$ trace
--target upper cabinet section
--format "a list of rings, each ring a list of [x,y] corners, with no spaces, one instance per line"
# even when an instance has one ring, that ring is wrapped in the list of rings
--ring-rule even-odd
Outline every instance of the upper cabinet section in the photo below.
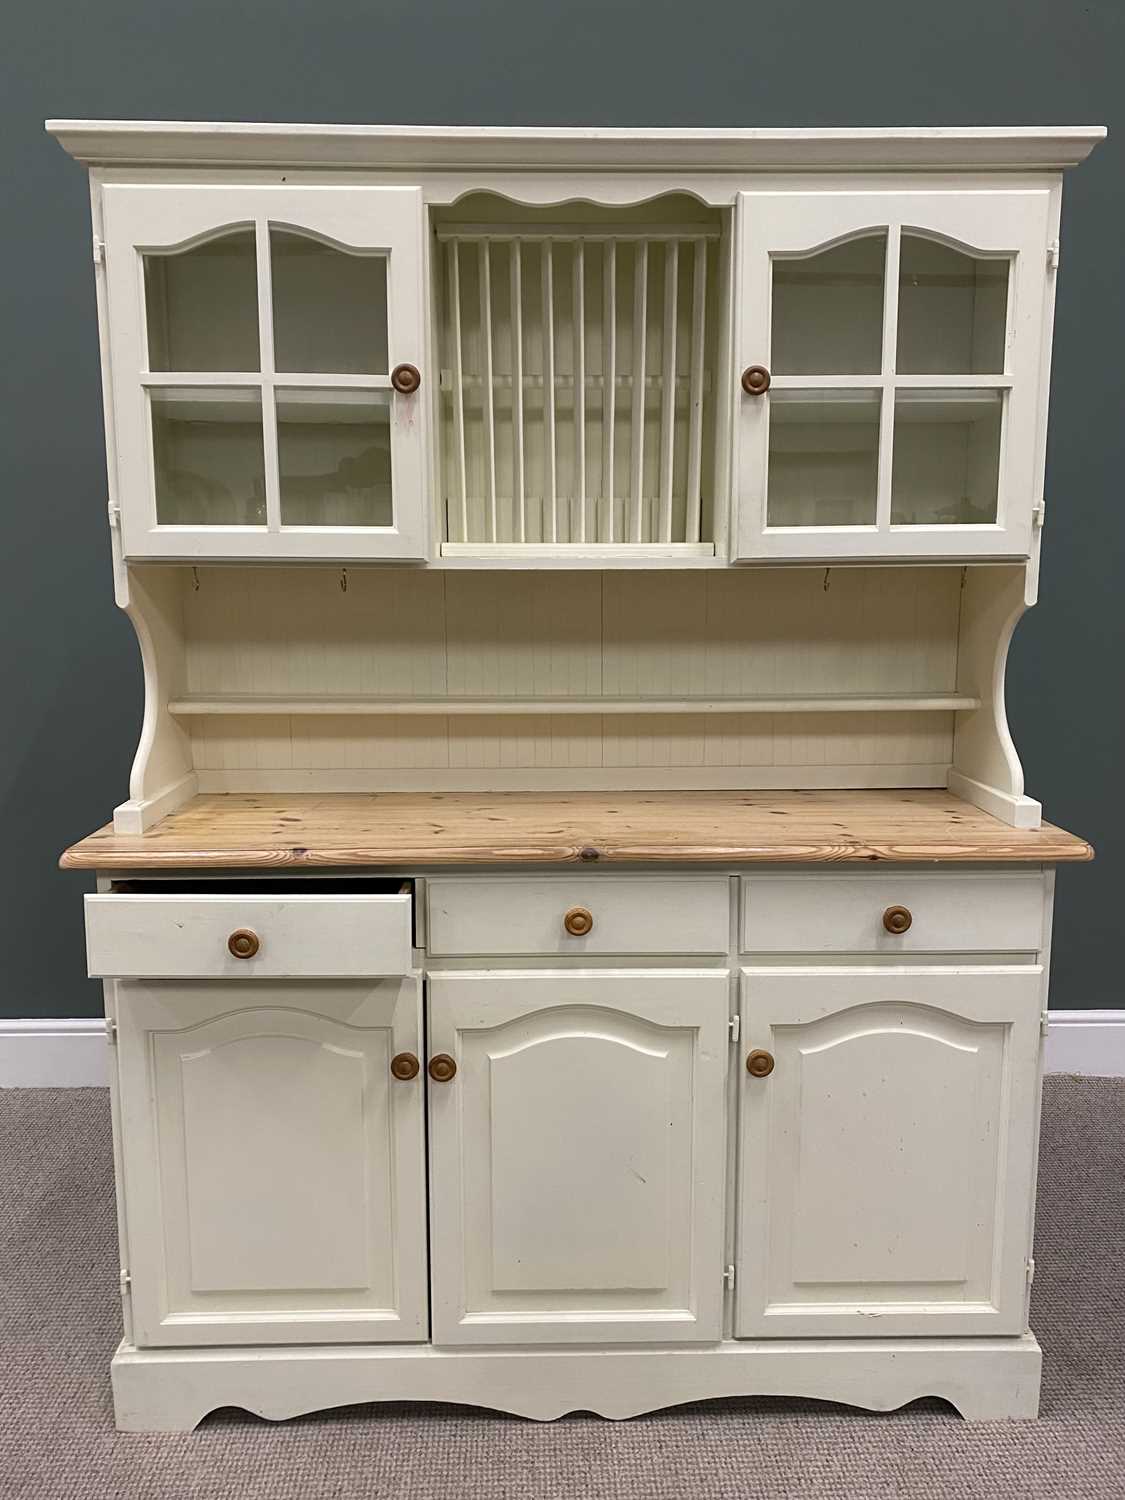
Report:
[[[736,563],[1021,560],[1037,553],[1062,170],[1083,160],[1104,130],[565,130],[60,121],[47,126],[91,172],[106,376],[111,502],[125,560],[404,561],[449,568],[714,568]]]
[[[420,188],[299,186],[291,187],[108,184],[104,191],[104,230],[118,497],[124,554],[127,558],[210,559],[421,559],[426,557],[428,448],[425,393],[420,391],[425,345],[423,204]]]
[[[739,289],[736,340],[740,370],[737,433],[735,557],[790,560],[1017,558],[1029,553],[1045,410],[1044,361],[1050,194],[1045,190],[743,193],[738,205]]]

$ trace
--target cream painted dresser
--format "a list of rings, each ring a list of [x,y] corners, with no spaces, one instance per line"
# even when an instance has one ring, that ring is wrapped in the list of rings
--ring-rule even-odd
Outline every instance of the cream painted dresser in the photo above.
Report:
[[[934,1393],[975,1419],[1036,1414],[1041,1354],[1028,1325],[1040,1067],[1056,864],[1091,857],[1088,844],[1040,820],[1006,723],[1003,674],[1013,628],[1036,596],[1062,169],[1082,161],[1101,130],[733,131],[489,130],[63,122],[48,127],[90,171],[116,598],[135,626],[145,672],[145,713],[127,801],[62,864],[98,873],[86,914],[90,974],[104,978],[112,1067],[124,1338],[111,1367],[120,1427],[185,1430],[226,1404],[278,1418],[344,1403],[417,1398],[472,1402],[543,1419],[581,1408],[616,1417],[704,1397],[756,1393],[824,1397],[882,1410]]]

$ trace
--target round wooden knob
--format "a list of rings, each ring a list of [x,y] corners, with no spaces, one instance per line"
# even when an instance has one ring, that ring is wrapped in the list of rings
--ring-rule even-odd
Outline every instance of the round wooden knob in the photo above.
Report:
[[[391,384],[394,390],[402,394],[412,394],[418,390],[421,384],[421,374],[417,367],[408,363],[400,363],[393,368],[390,377]]]
[[[457,1064],[454,1058],[447,1054],[436,1054],[429,1060],[428,1069],[429,1075],[434,1081],[443,1083],[451,1081],[457,1072]]]
[[[257,934],[251,929],[237,929],[230,934],[227,943],[228,949],[232,956],[241,959],[250,959],[258,953],[260,946],[260,940]]]
[[[570,909],[564,914],[563,924],[567,933],[576,937],[581,937],[589,934],[593,926],[593,915],[588,909],[579,906]]]
[[[408,1081],[414,1079],[420,1071],[420,1065],[418,1057],[409,1051],[395,1055],[392,1059],[390,1065],[390,1070],[393,1077],[402,1081]]]
[[[771,376],[768,368],[762,365],[750,365],[741,374],[741,385],[744,392],[749,395],[758,396],[763,394],[769,389],[771,382]]]
[[[763,1078],[767,1076],[773,1071],[775,1064],[775,1059],[769,1051],[762,1049],[755,1049],[750,1051],[746,1059],[746,1067],[751,1076],[758,1078]]]
[[[882,920],[885,930],[892,935],[901,935],[908,931],[912,924],[912,914],[909,909],[901,905],[892,905],[884,911]]]

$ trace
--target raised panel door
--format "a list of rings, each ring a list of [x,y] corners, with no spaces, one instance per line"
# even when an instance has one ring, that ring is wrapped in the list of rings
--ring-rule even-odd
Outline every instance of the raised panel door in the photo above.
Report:
[[[1025,1328],[1042,969],[963,966],[955,968],[749,968],[742,973],[743,1052],[768,1051],[774,1067],[763,1077],[740,1067],[740,1177],[737,1333],[743,1337],[1019,1333]]]
[[[713,1340],[721,1335],[724,1108],[729,980],[725,970],[575,972],[439,973],[430,976],[430,1052],[454,1058],[454,1078],[430,1084],[434,1342],[447,1344]]]
[[[389,1068],[396,1053],[421,1051],[420,981],[413,977],[363,982],[118,982],[117,1003],[126,1205],[135,1342],[139,1345],[291,1343],[425,1339],[427,1326],[422,1077],[400,1081]]]

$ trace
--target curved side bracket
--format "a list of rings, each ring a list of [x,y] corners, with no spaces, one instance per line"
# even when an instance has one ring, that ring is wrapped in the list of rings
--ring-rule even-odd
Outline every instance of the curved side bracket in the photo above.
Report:
[[[133,625],[141,651],[145,694],[143,722],[130,776],[129,799],[114,810],[114,830],[118,833],[141,833],[193,796],[198,791],[190,738],[168,711],[168,701],[178,693],[183,675],[182,577],[179,568],[128,569],[118,581],[117,601]]]
[[[1033,599],[1028,569],[1022,566],[1002,569],[986,567],[966,569],[963,591],[958,652],[957,691],[981,698],[981,707],[969,714],[959,715],[954,737],[953,760],[947,779],[948,789],[1014,828],[1038,828],[1041,822],[1041,804],[1025,795],[1022,766],[1008,726],[1005,698],[1006,663],[1010,644],[1017,623]]]

